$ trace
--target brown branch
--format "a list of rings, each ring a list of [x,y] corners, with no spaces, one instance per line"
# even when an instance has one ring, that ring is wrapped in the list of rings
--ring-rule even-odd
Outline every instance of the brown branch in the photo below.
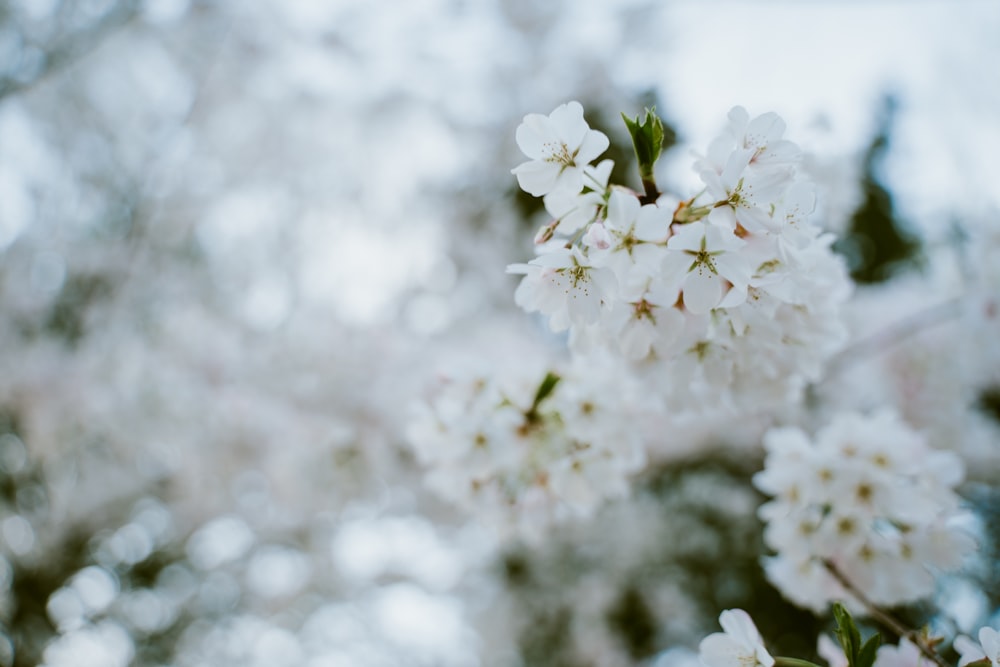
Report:
[[[11,76],[0,77],[0,99],[13,95],[25,92],[51,75],[65,68],[99,47],[109,35],[131,22],[138,14],[138,0],[125,0],[117,4],[95,23],[73,34],[64,37],[55,44],[43,49],[43,60],[39,69],[33,76],[24,80]]]
[[[853,343],[834,357],[829,366],[829,374],[834,374],[841,371],[853,363],[877,354],[905,339],[913,336],[928,328],[958,317],[961,311],[961,299],[954,298],[905,317],[874,334]]]
[[[940,667],[952,667],[936,652],[931,644],[920,633],[908,628],[900,621],[874,603],[856,586],[829,560],[824,560],[823,564],[826,569],[856,600],[862,604],[870,615],[880,623],[891,630],[899,637],[908,639],[919,649],[924,656]]]

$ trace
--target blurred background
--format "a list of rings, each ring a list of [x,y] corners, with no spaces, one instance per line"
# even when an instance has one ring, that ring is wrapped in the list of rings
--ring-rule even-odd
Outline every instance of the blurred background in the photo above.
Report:
[[[1000,358],[996,263],[1000,227],[1000,5],[992,0],[937,2],[757,2],[614,0],[2,0],[0,21],[0,665],[549,666],[682,665],[724,607],[750,608],[766,637],[787,654],[814,656],[816,634],[828,622],[786,604],[761,576],[760,498],[748,482],[762,460],[734,421],[702,436],[700,446],[663,447],[629,500],[611,505],[591,522],[560,527],[544,545],[505,540],[426,494],[403,435],[408,408],[440,368],[489,356],[559,357],[564,343],[513,306],[514,280],[503,267],[530,258],[532,235],[546,217],[539,201],[518,192],[510,169],[522,161],[513,132],[523,116],[579,99],[590,123],[611,136],[616,181],[639,186],[620,111],[633,116],[653,104],[670,127],[660,186],[685,197],[697,191],[692,151],[705,149],[733,105],[780,113],[820,189],[819,222],[841,237],[837,245],[860,288],[849,321],[865,355],[812,396],[831,405],[890,403],[970,464],[965,496],[978,517],[983,559],[944,587],[938,601],[899,612],[914,623],[932,622],[945,633],[971,632],[1000,606],[995,540],[1000,514]],[[970,292],[981,316],[974,343],[957,344],[948,321]]]

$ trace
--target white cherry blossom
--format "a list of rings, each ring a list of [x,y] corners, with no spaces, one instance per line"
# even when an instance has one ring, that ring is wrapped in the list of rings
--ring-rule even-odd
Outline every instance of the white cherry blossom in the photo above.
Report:
[[[728,157],[734,150],[750,150],[751,154],[749,162],[757,166],[773,166],[793,163],[800,157],[800,150],[793,142],[782,139],[785,128],[785,122],[774,112],[767,112],[751,120],[745,108],[737,105],[728,114],[729,123],[724,131],[709,147],[706,164],[716,166],[720,172]]]
[[[785,190],[793,181],[793,171],[787,167],[771,167],[764,169],[750,169],[750,161],[754,154],[751,149],[733,151],[721,174],[708,168],[699,172],[709,195],[719,204],[723,205],[721,211],[729,214],[730,221],[734,226],[738,223],[748,230],[754,232],[765,232],[771,224],[771,205],[778,201]]]
[[[616,187],[611,193],[608,203],[607,217],[601,226],[602,242],[595,244],[594,260],[613,269],[620,282],[628,281],[630,274],[654,275],[663,256],[663,244],[669,234],[672,212],[655,204],[641,205],[635,195]]]
[[[566,235],[573,234],[597,219],[600,209],[606,205],[608,182],[613,165],[612,160],[605,160],[595,166],[584,167],[584,184],[586,189],[582,192],[575,192],[565,189],[557,189],[544,196],[543,202],[548,213],[554,217],[553,231]]]
[[[608,148],[609,141],[606,135],[590,128],[584,119],[582,106],[574,101],[557,107],[550,115],[532,114],[526,115],[516,131],[517,144],[524,154],[531,159],[512,170],[522,189],[535,196],[543,196],[557,189],[565,190],[573,194],[579,193],[584,186],[584,168]]]
[[[663,270],[668,282],[681,275],[684,306],[693,313],[706,313],[721,304],[727,283],[736,294],[726,305],[737,305],[744,300],[750,276],[750,268],[738,252],[746,243],[729,231],[712,224],[692,223],[683,227],[670,238],[667,245],[668,252],[663,261]]]
[[[954,488],[962,478],[954,470],[961,465],[953,453],[931,450],[924,438],[888,411],[870,415],[847,413],[839,415],[812,439],[796,427],[770,430],[764,441],[768,453],[764,471],[754,476],[754,485],[777,498],[760,508],[760,517],[766,521],[765,542],[778,553],[767,565],[768,578],[793,602],[820,611],[835,597],[843,597],[836,579],[827,569],[827,563],[877,604],[896,604],[916,600],[934,591],[934,578],[928,568],[955,569],[975,546],[970,536],[955,526],[954,520],[960,517]],[[933,472],[940,468],[950,471],[944,474]]]
[[[509,273],[524,273],[525,277],[515,292],[515,302],[529,312],[538,311],[550,317],[550,325],[553,331],[566,330],[571,324],[584,325],[597,323],[603,309],[608,309],[617,288],[617,283],[614,273],[609,269],[593,266],[590,261],[577,247],[569,249],[562,248],[543,254],[527,264],[512,265],[507,268]]]
[[[704,638],[699,645],[699,658],[704,667],[773,667],[775,660],[764,646],[761,636],[749,614],[741,609],[724,610],[718,619],[723,629],[724,633],[714,633]]]

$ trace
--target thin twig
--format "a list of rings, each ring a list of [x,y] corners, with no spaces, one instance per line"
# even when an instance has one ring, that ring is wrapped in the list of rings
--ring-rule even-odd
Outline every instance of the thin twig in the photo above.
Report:
[[[45,50],[41,68],[26,80],[20,80],[15,77],[7,76],[0,78],[0,99],[23,93],[40,83],[45,79],[69,66],[99,47],[110,34],[129,24],[139,13],[138,0],[124,0],[111,9],[93,25],[62,38],[55,44],[51,45]]]
[[[934,649],[920,633],[908,628],[900,621],[874,603],[856,586],[830,561],[823,561],[824,566],[839,583],[856,599],[864,606],[870,615],[883,625],[887,627],[900,637],[905,637],[915,645],[923,655],[941,667],[951,667]]]
[[[961,312],[961,299],[954,298],[903,318],[871,336],[852,343],[830,361],[829,374],[835,374],[853,363],[881,352],[891,346],[928,328],[958,317]]]

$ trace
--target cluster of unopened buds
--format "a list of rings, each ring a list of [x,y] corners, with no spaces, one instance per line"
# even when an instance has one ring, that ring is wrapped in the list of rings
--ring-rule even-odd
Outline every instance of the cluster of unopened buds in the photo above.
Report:
[[[845,340],[837,309],[851,291],[843,266],[829,248],[833,239],[809,221],[814,207],[814,189],[797,168],[801,150],[783,137],[784,122],[772,112],[751,119],[741,106],[730,111],[728,126],[694,165],[705,187],[699,194],[682,200],[657,190],[653,168],[662,146],[663,123],[649,111],[642,123],[626,119],[636,148],[644,193],[609,184],[612,162],[591,163],[610,145],[606,135],[587,126],[581,105],[571,101],[546,116],[530,113],[516,131],[517,143],[530,160],[512,170],[523,190],[540,197],[552,219],[536,236],[538,256],[526,264],[510,265],[509,272],[525,274],[514,296],[520,307],[546,315],[553,331],[569,330],[573,351],[614,350],[644,369],[669,406],[676,409],[773,407],[796,397],[806,382],[817,379],[823,363]]]

